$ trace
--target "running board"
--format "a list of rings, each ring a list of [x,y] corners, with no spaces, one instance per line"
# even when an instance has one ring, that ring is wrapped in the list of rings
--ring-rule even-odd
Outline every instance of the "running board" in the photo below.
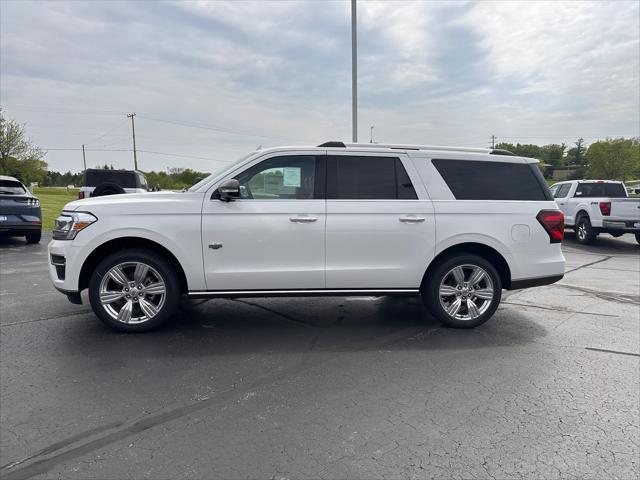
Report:
[[[188,297],[193,298],[215,297],[222,298],[259,297],[296,297],[319,296],[363,296],[418,295],[420,289],[299,289],[297,290],[238,290],[200,291],[192,291],[188,292]]]

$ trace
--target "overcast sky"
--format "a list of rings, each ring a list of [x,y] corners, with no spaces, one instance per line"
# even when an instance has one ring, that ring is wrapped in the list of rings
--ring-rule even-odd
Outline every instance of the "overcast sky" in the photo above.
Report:
[[[327,140],[351,140],[351,61],[350,6],[348,1],[258,2],[80,2],[18,2],[0,1],[1,105],[6,116],[26,123],[29,136],[47,151],[50,170],[82,170],[82,155],[79,146],[86,144],[88,165],[111,163],[118,168],[132,167],[130,122],[124,114],[135,111],[140,170],[188,167],[208,171],[261,145],[315,145]],[[487,146],[493,133],[502,141],[529,143],[573,142],[581,136],[589,143],[607,136],[639,136],[640,6],[638,1],[594,2],[477,2],[358,2],[359,75],[359,141],[367,141],[373,124],[375,142]]]

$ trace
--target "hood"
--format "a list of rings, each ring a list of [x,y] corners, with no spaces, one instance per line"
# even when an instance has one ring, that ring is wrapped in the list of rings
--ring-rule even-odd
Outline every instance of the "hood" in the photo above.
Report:
[[[64,206],[64,211],[81,211],[116,215],[120,213],[161,213],[190,212],[196,208],[200,212],[204,193],[181,191],[160,191],[143,193],[110,195],[72,201]]]

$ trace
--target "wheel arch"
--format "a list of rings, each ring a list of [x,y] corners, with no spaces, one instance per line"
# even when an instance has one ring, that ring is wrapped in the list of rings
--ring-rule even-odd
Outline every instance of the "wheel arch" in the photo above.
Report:
[[[482,243],[472,242],[465,242],[450,246],[439,253],[430,263],[424,274],[421,284],[421,288],[425,283],[430,274],[442,260],[448,257],[461,254],[475,254],[487,260],[495,267],[499,274],[503,289],[509,289],[511,284],[511,270],[506,260],[501,253],[492,247]]]
[[[588,210],[583,207],[578,209],[575,216],[575,220],[574,223],[578,223],[577,222],[582,216],[586,216],[590,221],[590,216]]]
[[[88,287],[91,275],[100,262],[107,256],[118,251],[135,248],[143,249],[153,251],[163,256],[174,265],[178,273],[182,292],[186,293],[188,289],[186,275],[182,266],[173,253],[163,246],[155,241],[139,237],[119,237],[110,240],[102,244],[93,250],[84,261],[80,272],[78,290],[81,291]]]

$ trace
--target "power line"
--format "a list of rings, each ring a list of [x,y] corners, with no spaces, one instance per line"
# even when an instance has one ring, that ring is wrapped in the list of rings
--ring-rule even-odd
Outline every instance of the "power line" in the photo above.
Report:
[[[225,129],[216,126],[212,126],[190,122],[181,121],[150,116],[142,114],[138,114],[138,117],[149,120],[176,125],[187,127],[202,129],[216,132],[248,137],[255,138],[261,138],[283,140],[283,137],[277,137],[262,135],[250,134],[242,132]]]
[[[232,163],[234,160],[224,160],[206,157],[184,154],[180,154],[146,150],[137,150],[138,152],[143,153],[186,158],[205,160],[226,163]],[[96,148],[85,148],[85,152],[132,152],[132,149],[118,149]],[[82,148],[52,148],[40,147],[44,150],[49,151],[82,151]]]

